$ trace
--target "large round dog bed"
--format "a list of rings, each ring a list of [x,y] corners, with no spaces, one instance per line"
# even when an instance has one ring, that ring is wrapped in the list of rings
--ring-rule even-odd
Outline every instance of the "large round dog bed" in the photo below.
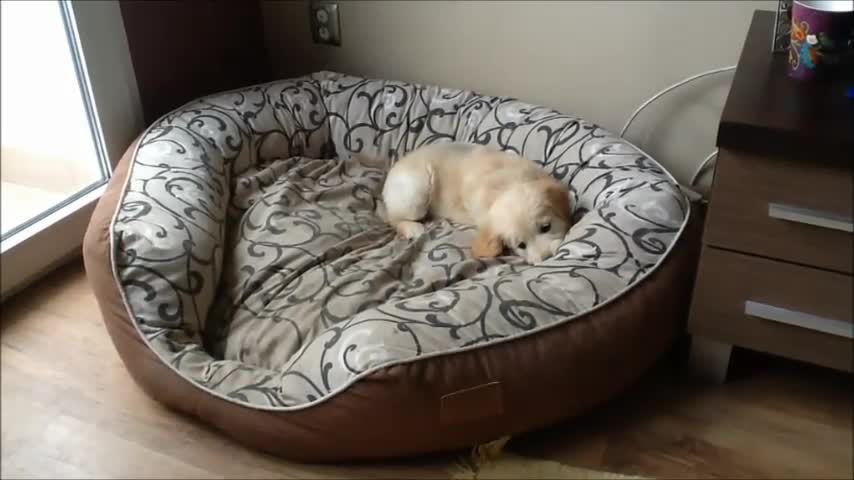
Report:
[[[154,399],[204,420],[251,446],[297,460],[322,461],[390,457],[458,448],[537,428],[576,415],[625,389],[667,349],[677,332],[687,299],[693,263],[689,204],[672,177],[656,162],[625,141],[581,119],[510,99],[451,89],[320,72],[309,76],[260,85],[199,99],[164,116],[143,132],[125,154],[91,220],[84,244],[85,264],[112,340],[133,377]],[[484,260],[471,256],[472,227],[433,220],[424,236],[410,241],[397,238],[374,212],[384,173],[353,160],[356,151],[391,160],[423,144],[451,140],[496,145],[533,159],[570,187],[576,222],[554,258],[532,266],[513,256]]]

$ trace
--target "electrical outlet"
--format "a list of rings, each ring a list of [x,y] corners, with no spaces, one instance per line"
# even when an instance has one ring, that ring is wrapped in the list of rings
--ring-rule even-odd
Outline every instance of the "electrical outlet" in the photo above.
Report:
[[[313,39],[315,43],[332,45],[337,46],[341,45],[340,23],[339,16],[339,7],[337,2],[322,1],[312,1],[309,6],[310,22]]]

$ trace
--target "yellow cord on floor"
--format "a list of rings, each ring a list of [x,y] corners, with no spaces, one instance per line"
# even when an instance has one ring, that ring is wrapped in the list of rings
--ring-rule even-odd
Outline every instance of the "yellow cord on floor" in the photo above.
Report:
[[[469,459],[462,460],[455,465],[455,471],[451,472],[451,480],[508,479],[518,479],[522,478],[533,479],[629,479],[642,478],[579,468],[549,460],[537,459],[518,455],[505,451],[505,447],[511,437],[507,436],[493,441],[475,446],[472,450]]]

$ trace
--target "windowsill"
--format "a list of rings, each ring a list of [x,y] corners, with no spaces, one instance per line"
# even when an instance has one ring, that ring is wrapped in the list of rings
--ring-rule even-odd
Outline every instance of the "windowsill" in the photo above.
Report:
[[[93,187],[87,192],[74,199],[68,203],[56,209],[43,218],[6,239],[2,240],[0,244],[0,254],[4,253],[30,238],[49,228],[56,223],[99,200],[106,189],[108,181],[104,181],[98,185]]]

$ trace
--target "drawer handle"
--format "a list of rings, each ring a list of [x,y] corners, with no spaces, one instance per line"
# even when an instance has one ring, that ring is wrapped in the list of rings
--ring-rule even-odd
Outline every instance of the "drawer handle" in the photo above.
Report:
[[[854,338],[854,324],[842,321],[810,314],[753,301],[749,300],[745,302],[744,311],[746,315],[804,328],[850,339]]]
[[[769,203],[768,208],[768,215],[772,218],[789,221],[812,225],[820,227],[844,231],[851,233],[854,232],[854,222],[851,217],[847,217],[837,214],[777,203]]]

